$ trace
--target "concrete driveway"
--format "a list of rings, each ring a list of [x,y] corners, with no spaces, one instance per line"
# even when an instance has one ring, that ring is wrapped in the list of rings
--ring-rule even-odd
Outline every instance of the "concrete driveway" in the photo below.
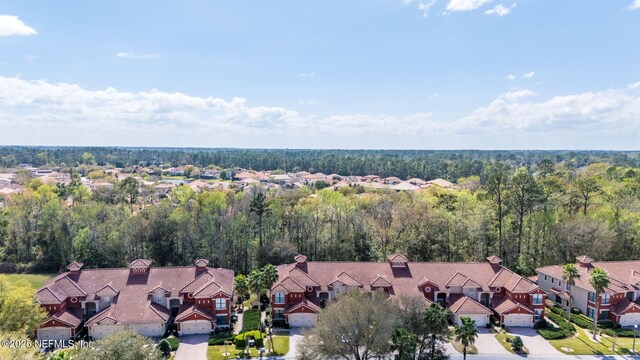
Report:
[[[524,346],[528,349],[530,355],[548,355],[565,356],[554,348],[550,343],[537,333],[537,331],[531,328],[518,328],[514,327],[509,329],[509,333],[516,336],[520,336],[522,338]]]
[[[482,327],[478,327],[478,337],[475,342],[476,347],[479,355],[484,354],[499,355],[503,355],[510,354],[499,342],[495,337],[495,334],[490,331],[492,330]]]
[[[176,352],[175,356],[175,360],[207,360],[207,356],[208,342],[209,335],[202,334],[200,335],[185,335],[180,338],[180,344]]]
[[[291,328],[290,330],[289,345],[289,352],[283,357],[286,359],[295,359],[297,355],[297,347],[303,336],[302,334],[303,330],[304,329],[298,328]]]

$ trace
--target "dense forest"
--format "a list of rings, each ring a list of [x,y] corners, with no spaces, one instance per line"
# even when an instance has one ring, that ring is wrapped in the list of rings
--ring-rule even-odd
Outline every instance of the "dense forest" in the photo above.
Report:
[[[89,192],[77,191],[75,182],[65,186],[50,186],[36,180],[31,181],[26,192],[11,197],[0,211],[0,271],[58,271],[73,260],[84,262],[86,267],[118,267],[138,257],[152,258],[156,266],[191,264],[196,257],[210,258],[213,266],[228,267],[242,273],[266,263],[290,262],[296,253],[304,253],[312,260],[382,260],[390,253],[400,251],[414,261],[478,261],[491,254],[500,254],[509,266],[524,274],[530,274],[536,266],[571,261],[577,254],[587,254],[599,260],[636,259],[640,256],[640,172],[635,155],[627,153],[574,153],[538,152],[433,152],[402,152],[280,151],[234,150],[174,150],[91,149],[98,163],[114,156],[113,164],[143,163],[146,157],[162,156],[162,162],[188,163],[198,157],[228,158],[217,165],[262,168],[284,168],[274,159],[282,156],[304,171],[319,165],[316,170],[340,173],[340,167],[350,167],[360,173],[373,172],[379,167],[391,175],[416,176],[403,166],[422,166],[423,171],[454,173],[453,169],[466,169],[448,178],[460,184],[458,189],[433,188],[412,192],[341,187],[338,191],[313,188],[241,191],[237,190],[195,192],[186,186],[180,186],[164,199],[150,203],[131,195],[129,183]],[[28,162],[43,156],[44,165],[77,164],[76,154],[87,149],[1,148],[3,161]],[[260,165],[259,158],[274,162],[271,166]],[[437,164],[444,166],[441,170],[428,170]]]
[[[86,152],[93,154],[97,165],[110,165],[121,168],[136,166],[159,166],[165,164],[176,166],[188,164],[203,167],[213,165],[225,168],[237,167],[255,170],[271,170],[280,169],[291,172],[299,171],[320,172],[327,174],[336,173],[342,175],[366,175],[373,174],[385,177],[394,176],[404,179],[415,177],[426,179],[443,178],[455,182],[459,177],[480,176],[488,162],[496,162],[508,164],[512,167],[525,166],[529,168],[546,159],[556,163],[563,163],[565,167],[577,169],[595,162],[605,162],[615,166],[632,167],[640,167],[640,152],[588,151],[532,151],[436,150],[306,150],[284,149],[236,149],[162,148],[102,148],[80,147],[0,147],[0,167],[9,167],[24,163],[40,166],[53,165],[71,167],[83,163],[82,155]]]

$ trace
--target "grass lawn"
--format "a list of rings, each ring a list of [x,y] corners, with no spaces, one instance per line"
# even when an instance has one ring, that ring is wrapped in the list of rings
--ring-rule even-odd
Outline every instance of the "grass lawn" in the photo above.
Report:
[[[458,352],[463,353],[463,348],[462,344],[454,340],[452,340],[451,343]],[[467,349],[467,354],[476,354],[478,353],[477,349],[474,345],[470,345]]]
[[[57,275],[55,274],[0,274],[6,276],[9,280],[14,281],[24,280],[31,285],[34,290],[41,288],[45,284],[51,279]]]
[[[585,332],[581,328],[577,328],[577,336],[564,339],[554,340],[549,341],[557,350],[565,354],[574,355],[614,355],[613,351],[609,349],[611,344],[605,340],[604,344],[597,342],[593,342]],[[574,351],[567,351],[566,348],[572,349]],[[600,336],[598,340],[603,340]]]
[[[284,355],[288,353],[289,351],[289,336],[275,335],[273,337],[274,346],[274,350],[275,354],[273,355]],[[268,339],[268,337],[265,338]]]
[[[227,345],[229,346],[222,345],[217,346],[208,346],[207,355],[208,360],[219,360],[234,359],[238,357],[242,357],[244,349],[240,349],[235,347],[235,345]],[[259,357],[259,349],[254,348],[250,348],[250,357]],[[223,354],[228,351],[231,354],[225,357]]]
[[[616,349],[617,354],[623,354],[628,355],[632,354],[633,338],[626,338],[618,337],[615,339]],[[613,347],[613,337],[599,337],[599,339],[606,347],[611,348]],[[635,350],[637,351],[640,350],[640,338],[636,338]]]
[[[528,354],[528,350],[527,348],[523,346],[523,350],[520,352],[515,352],[512,348],[511,343],[506,341],[508,339],[512,340],[515,336],[506,334],[500,334],[500,333],[495,335],[496,338],[505,349],[510,352],[514,354]]]

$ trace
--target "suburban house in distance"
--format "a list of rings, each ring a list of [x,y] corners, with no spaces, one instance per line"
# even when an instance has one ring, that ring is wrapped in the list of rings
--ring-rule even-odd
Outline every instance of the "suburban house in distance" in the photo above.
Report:
[[[507,326],[530,327],[543,316],[545,292],[531,281],[518,275],[501,265],[502,259],[492,256],[482,263],[457,263],[411,262],[403,255],[395,254],[388,257],[388,262],[311,262],[303,255],[296,255],[294,263],[277,266],[279,279],[271,288],[273,320],[287,323],[293,327],[314,325],[321,310],[330,301],[349,290],[356,290],[368,292],[380,291],[394,298],[404,294],[422,296],[427,304],[434,302],[451,310],[453,322],[459,323],[462,315],[474,319],[478,326],[483,326],[490,321],[491,315]]]
[[[83,263],[74,262],[67,266],[67,271],[57,276],[39,290],[36,295],[37,300],[49,316],[37,331],[37,339],[67,340],[75,336],[84,327],[88,327],[88,336],[97,339],[126,328],[132,329],[146,336],[162,336],[169,326],[175,324],[180,334],[208,334],[217,327],[228,327],[230,323],[234,273],[231,269],[208,268],[208,260],[197,259],[194,266],[153,268],[150,260],[136,259],[126,268],[90,269],[82,270]]]
[[[543,267],[536,269],[538,276],[538,285],[548,292],[549,299],[554,300],[556,304],[568,310],[569,306],[569,295],[573,296],[573,307],[578,309],[593,319],[596,306],[596,300],[600,302],[600,310],[599,319],[609,319],[623,326],[640,325],[640,261],[608,261],[596,262],[588,256],[578,256],[576,265],[580,272],[580,278],[575,280],[575,285],[571,286],[562,279],[563,266],[555,265]],[[610,284],[604,293],[596,295],[595,290],[589,283],[590,271],[598,266],[608,272]]]

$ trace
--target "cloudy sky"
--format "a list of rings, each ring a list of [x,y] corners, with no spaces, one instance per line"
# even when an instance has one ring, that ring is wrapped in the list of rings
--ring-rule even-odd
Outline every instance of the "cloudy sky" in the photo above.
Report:
[[[528,149],[640,149],[640,0],[585,1],[581,0],[328,0],[218,1],[200,0],[162,1],[24,1],[3,2],[0,6],[0,144],[309,148]]]

